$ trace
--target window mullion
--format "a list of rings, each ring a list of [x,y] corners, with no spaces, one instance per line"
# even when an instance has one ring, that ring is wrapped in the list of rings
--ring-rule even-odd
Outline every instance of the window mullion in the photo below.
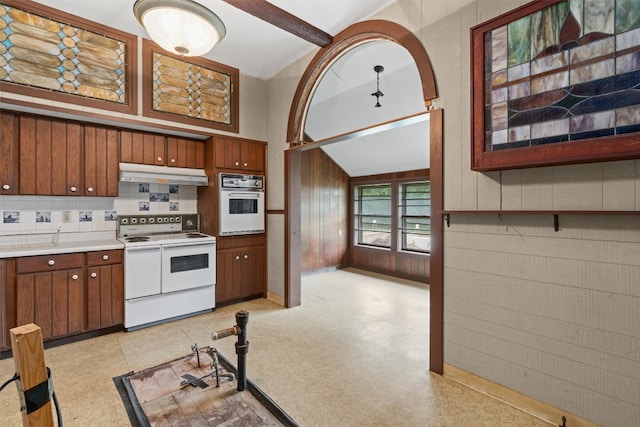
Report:
[[[398,251],[400,248],[400,242],[399,235],[401,231],[400,228],[400,222],[399,218],[400,214],[400,201],[399,186],[397,182],[391,183],[391,242],[390,246],[394,251]]]

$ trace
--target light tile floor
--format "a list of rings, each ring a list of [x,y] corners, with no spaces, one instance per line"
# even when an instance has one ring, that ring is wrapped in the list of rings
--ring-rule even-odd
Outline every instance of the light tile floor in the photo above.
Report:
[[[303,277],[302,306],[286,310],[269,300],[255,300],[217,309],[210,313],[132,332],[121,332],[45,350],[46,364],[51,368],[54,386],[62,408],[64,426],[126,426],[130,424],[112,380],[114,376],[153,366],[189,353],[192,344],[213,346],[235,363],[234,336],[215,342],[210,340],[211,332],[235,325],[235,312],[242,310],[250,311],[249,332],[248,376],[302,426],[549,426],[543,422],[509,406],[428,371],[428,335],[429,307],[428,288],[421,284],[349,269]],[[0,426],[21,426],[17,392],[13,383],[0,394]],[[14,374],[13,359],[0,360],[0,382],[9,379]]]

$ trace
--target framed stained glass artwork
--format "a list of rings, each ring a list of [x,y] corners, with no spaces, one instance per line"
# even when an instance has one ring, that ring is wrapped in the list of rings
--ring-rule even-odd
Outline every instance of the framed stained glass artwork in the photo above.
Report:
[[[238,92],[239,70],[204,58],[190,57],[177,57],[165,51],[151,41],[143,40],[143,111],[145,116],[158,118],[233,132],[239,132],[238,116],[239,118]]]
[[[472,150],[471,169],[478,171],[502,170],[539,166],[640,158],[640,11],[637,0],[537,0],[471,29],[472,91]]]
[[[134,76],[137,72],[135,58],[137,54],[137,41],[136,36],[35,3],[13,0],[1,0],[0,5],[0,82],[2,91],[23,95],[44,98],[50,101],[57,101],[133,114],[137,112],[137,88]]]

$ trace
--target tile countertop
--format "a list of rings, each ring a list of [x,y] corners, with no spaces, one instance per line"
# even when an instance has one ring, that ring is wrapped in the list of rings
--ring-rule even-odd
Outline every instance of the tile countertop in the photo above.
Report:
[[[60,233],[59,235],[55,233],[0,235],[0,258],[7,258],[38,255],[44,255],[79,252],[119,249],[124,249],[124,244],[115,238],[115,232]]]

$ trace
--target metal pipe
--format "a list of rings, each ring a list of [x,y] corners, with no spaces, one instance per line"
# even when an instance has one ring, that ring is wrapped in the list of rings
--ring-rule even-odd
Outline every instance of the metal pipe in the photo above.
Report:
[[[247,326],[249,319],[249,313],[243,310],[236,313],[236,325],[240,330],[237,341],[235,345],[237,357],[237,367],[238,371],[237,384],[237,391],[243,391],[246,387],[246,355],[248,352],[249,343],[247,339]]]
[[[229,336],[238,335],[239,335],[240,331],[238,327],[239,326],[235,326],[215,332],[212,335],[212,340],[215,340],[225,338]]]

